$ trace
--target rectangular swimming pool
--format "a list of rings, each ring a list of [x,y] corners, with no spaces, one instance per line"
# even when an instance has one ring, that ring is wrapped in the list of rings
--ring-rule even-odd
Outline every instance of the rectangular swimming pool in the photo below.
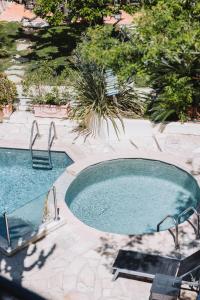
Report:
[[[0,194],[0,238],[6,239],[6,232],[5,221],[3,215],[6,212],[8,219],[11,241],[21,238],[29,233],[38,229],[42,222],[44,217],[46,196],[53,184],[66,168],[73,163],[72,159],[64,152],[51,152],[52,162],[53,166],[52,170],[37,169],[33,169],[29,150],[11,149],[0,148],[0,187],[1,185]],[[44,151],[33,151],[39,156],[44,156],[48,154]]]

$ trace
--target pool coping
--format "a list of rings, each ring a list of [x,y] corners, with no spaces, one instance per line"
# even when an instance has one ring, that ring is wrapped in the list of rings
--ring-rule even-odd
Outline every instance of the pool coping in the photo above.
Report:
[[[90,156],[90,157],[80,161],[75,161],[74,164],[70,165],[67,169],[70,174],[76,176],[83,170],[93,165],[106,161],[118,159],[128,159],[132,158],[155,160],[164,162],[169,164],[174,165],[181,169],[182,169],[188,173],[196,179],[191,173],[191,170],[186,162],[182,160],[178,156],[176,157],[169,154],[158,152],[149,152],[148,150],[148,154],[144,151],[132,150],[134,151],[120,151],[120,153],[103,153],[100,157],[96,155]]]
[[[56,152],[65,152],[75,163],[75,161],[83,158],[84,157],[85,157],[84,153],[81,152],[79,148],[76,144],[66,144],[58,143],[55,145],[53,144],[51,148],[51,151]],[[21,150],[25,150],[30,151],[30,148],[27,142],[17,141],[14,140],[10,141],[6,141],[0,140],[0,148],[11,149]],[[47,151],[47,145],[45,144],[39,144],[36,149],[32,149],[34,150],[39,151]]]

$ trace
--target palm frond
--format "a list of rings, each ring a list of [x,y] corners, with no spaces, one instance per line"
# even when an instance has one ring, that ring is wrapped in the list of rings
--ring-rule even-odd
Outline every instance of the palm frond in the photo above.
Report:
[[[121,84],[119,95],[117,95],[117,101],[112,97],[107,96],[106,91],[105,74],[105,70],[101,67],[89,62],[82,61],[80,57],[77,56],[76,70],[74,73],[72,84],[76,95],[75,100],[72,106],[71,118],[77,120],[82,124],[84,124],[83,129],[88,128],[92,117],[95,116],[93,123],[93,131],[90,132],[94,135],[96,131],[98,134],[98,127],[102,120],[106,121],[107,129],[109,128],[108,119],[111,123],[117,136],[119,137],[120,131],[118,127],[118,120],[124,132],[125,130],[123,120],[123,116],[140,116],[144,114],[145,109],[144,103],[136,92],[129,86],[125,84]]]

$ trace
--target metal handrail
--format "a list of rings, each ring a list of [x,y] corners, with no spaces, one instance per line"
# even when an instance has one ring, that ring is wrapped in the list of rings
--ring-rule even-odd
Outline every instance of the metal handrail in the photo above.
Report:
[[[57,203],[56,188],[54,185],[52,189],[53,193],[54,207],[55,216],[54,219],[57,220],[59,219],[59,211]]]
[[[197,240],[199,237],[200,239],[200,215],[194,207],[190,207],[188,208],[179,214],[177,218],[177,224],[179,224],[179,222],[182,216],[191,211],[193,211],[193,212],[197,217],[197,226],[196,226],[189,220],[190,219],[186,220],[192,227],[193,228],[196,235]]]
[[[52,191],[53,196],[53,200],[54,212],[54,220],[59,220],[59,211],[57,203],[56,188],[54,185],[48,192],[47,195],[47,201],[49,200],[49,196]]]
[[[157,225],[157,232],[161,231],[160,230],[160,226],[164,223],[165,220],[170,219],[172,220],[175,226],[175,235],[174,232],[170,229],[168,229],[169,233],[172,235],[175,245],[175,249],[178,249],[179,248],[178,233],[178,223],[174,216],[170,215],[168,215],[160,221]]]
[[[9,227],[7,215],[6,211],[5,213],[4,211],[3,216],[6,228],[6,235],[8,246],[9,249],[11,246],[11,241]]]
[[[49,195],[52,191],[53,195],[53,199],[54,215],[54,219],[55,221],[59,220],[59,211],[57,201],[56,192],[56,188],[54,185],[48,192],[46,198],[47,196],[47,202],[49,198]],[[6,235],[7,245],[8,249],[11,248],[11,241],[10,230],[9,226],[8,217],[6,212],[4,212],[3,215],[3,217],[5,225],[6,231]]]
[[[30,144],[29,148],[31,153],[31,158],[33,161],[33,146],[37,138],[40,137],[39,129],[38,124],[38,123],[35,119],[32,124],[31,133],[30,140]],[[36,127],[36,133],[34,136],[34,130]]]
[[[51,168],[52,166],[51,151],[50,152],[51,148],[51,147],[53,143],[54,139],[57,139],[57,135],[56,130],[55,123],[53,120],[50,124],[49,130],[48,145],[48,152],[49,164]],[[53,137],[52,134],[52,129],[53,131]]]

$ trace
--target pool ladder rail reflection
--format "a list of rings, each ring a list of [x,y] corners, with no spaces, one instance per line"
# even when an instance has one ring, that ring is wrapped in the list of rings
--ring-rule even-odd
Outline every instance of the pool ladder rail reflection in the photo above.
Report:
[[[49,127],[48,144],[47,150],[43,151],[43,152],[47,154],[43,155],[38,155],[34,154],[34,151],[38,151],[35,149],[33,149],[33,147],[37,139],[41,137],[39,130],[38,122],[35,119],[32,124],[30,140],[30,146],[29,146],[31,157],[32,166],[34,169],[51,170],[53,167],[51,153],[51,148],[55,138],[56,140],[57,138],[55,123],[53,121],[51,122]]]
[[[59,221],[60,219],[60,211],[58,207],[57,195],[56,191],[56,187],[53,185],[50,190],[46,193],[43,195],[46,195],[44,203],[43,212],[43,216],[41,225],[44,224],[48,224],[53,221]],[[11,233],[14,234],[14,232],[9,225],[10,218],[12,221],[12,217],[13,216],[9,215],[5,210],[2,216],[3,216],[3,224],[5,225],[6,233],[7,246],[6,248],[9,254],[12,249],[12,238]],[[19,222],[23,221],[23,227],[25,223],[24,224],[23,218],[18,218]],[[31,235],[32,237],[34,232],[35,235],[36,233],[35,228]],[[31,203],[31,202],[36,199],[32,199],[29,203]],[[23,238],[23,236],[20,236],[19,239]],[[53,197],[52,199],[50,196],[51,194]],[[53,210],[49,208],[52,206]],[[48,211],[47,215],[46,216],[46,211]],[[27,242],[25,238],[25,245],[26,243]]]
[[[180,248],[179,239],[179,226],[181,218],[186,214],[192,211],[196,216],[197,218],[197,224],[196,224],[189,219],[186,220],[191,226],[193,229],[195,233],[196,237],[196,239],[199,239],[200,237],[200,213],[193,207],[189,207],[186,209],[177,216],[177,218],[176,218],[172,215],[168,215],[160,221],[157,225],[157,232],[161,231],[160,230],[160,226],[168,219],[171,219],[173,222],[175,229],[175,233],[170,227],[168,230],[171,235],[172,235],[175,245],[175,249],[179,249]]]

